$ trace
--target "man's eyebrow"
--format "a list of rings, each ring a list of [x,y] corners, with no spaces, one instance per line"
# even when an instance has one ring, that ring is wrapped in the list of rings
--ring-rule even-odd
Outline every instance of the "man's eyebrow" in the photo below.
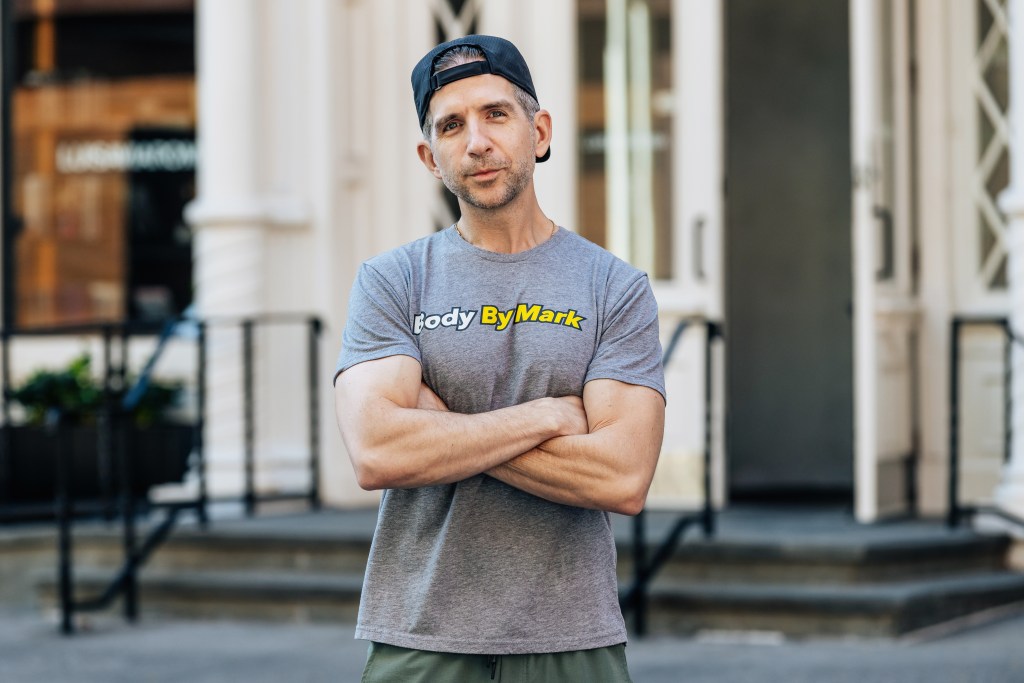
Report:
[[[502,99],[482,105],[479,109],[481,111],[496,109],[510,109],[515,108],[511,100]]]
[[[458,118],[457,114],[452,113],[441,117],[435,121],[434,126],[434,130],[438,132],[442,130],[447,123],[453,120]]]

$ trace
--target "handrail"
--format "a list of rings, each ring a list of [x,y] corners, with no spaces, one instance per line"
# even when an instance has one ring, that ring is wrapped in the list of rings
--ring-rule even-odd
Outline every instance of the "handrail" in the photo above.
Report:
[[[954,316],[951,321],[949,396],[949,458],[947,526],[952,529],[958,527],[963,517],[987,514],[1001,518],[1005,522],[1024,530],[1024,520],[996,506],[990,505],[962,505],[959,498],[960,460],[960,401],[961,331],[968,327],[997,327],[1004,333],[1004,461],[1009,461],[1011,454],[1013,413],[1012,392],[1012,376],[1013,372],[1012,351],[1014,343],[1024,347],[1024,337],[1015,331],[1007,317],[995,316]]]
[[[296,313],[266,313],[246,316],[223,316],[205,319],[174,318],[161,325],[126,322],[97,322],[24,329],[0,329],[0,364],[2,371],[3,456],[10,454],[9,385],[9,340],[14,337],[101,334],[104,363],[103,397],[99,436],[104,462],[117,463],[118,477],[106,470],[102,489],[110,511],[115,493],[123,539],[123,565],[99,595],[81,600],[74,599],[73,580],[72,527],[75,511],[70,482],[71,460],[65,431],[60,428],[64,417],[59,411],[50,411],[48,421],[57,456],[55,514],[58,524],[58,586],[61,614],[61,630],[66,634],[74,633],[74,613],[105,608],[122,596],[125,619],[133,622],[138,616],[138,573],[148,558],[172,532],[181,512],[194,509],[201,527],[207,525],[207,507],[211,500],[207,493],[204,436],[206,420],[207,333],[209,328],[239,327],[243,332],[244,418],[246,435],[245,489],[238,498],[218,497],[217,502],[243,502],[247,516],[255,514],[258,502],[305,500],[314,511],[320,507],[319,378],[319,344],[324,325],[316,315]],[[137,498],[134,469],[135,454],[125,440],[130,438],[130,414],[139,404],[151,382],[155,367],[173,337],[181,332],[184,322],[194,324],[197,351],[196,374],[196,420],[193,426],[193,452],[199,487],[195,499],[147,505],[150,510],[164,509],[165,517],[138,543],[135,528]],[[255,429],[252,334],[256,325],[299,324],[307,327],[309,436],[309,485],[304,491],[258,494],[255,489],[255,455],[253,446]],[[155,346],[131,387],[125,388],[128,340],[132,335],[159,333]],[[113,337],[120,336],[119,367],[113,361]],[[2,457],[0,465],[6,465],[10,458]],[[120,392],[120,401],[112,400]]]
[[[706,538],[711,537],[715,531],[711,476],[712,460],[712,422],[713,388],[712,348],[714,343],[724,337],[721,324],[701,316],[688,316],[680,319],[673,331],[663,355],[663,366],[667,366],[673,357],[684,333],[693,325],[703,326],[706,330],[704,350],[704,398],[705,406],[704,443],[703,502],[700,511],[685,513],[679,516],[651,558],[647,558],[646,523],[646,508],[633,517],[633,582],[628,588],[620,592],[619,603],[623,611],[633,610],[633,631],[639,638],[646,634],[647,610],[649,587],[658,573],[671,557],[689,526],[699,524]]]
[[[129,412],[137,408],[150,385],[154,368],[161,357],[169,341],[175,336],[180,319],[171,319],[165,323],[153,351],[144,366],[134,385],[125,394],[122,401],[122,410]]]
[[[0,334],[5,338],[20,336],[60,336],[94,334],[100,334],[110,330],[126,334],[154,334],[161,330],[163,322],[98,320],[93,321],[41,326],[0,328]]]

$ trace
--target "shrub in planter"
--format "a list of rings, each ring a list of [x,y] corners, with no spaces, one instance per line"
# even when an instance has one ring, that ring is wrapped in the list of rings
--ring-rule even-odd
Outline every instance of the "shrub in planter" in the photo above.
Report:
[[[100,446],[103,437],[98,420],[105,399],[102,387],[91,375],[89,356],[80,356],[62,370],[41,370],[34,373],[10,396],[25,409],[26,424],[10,426],[9,485],[5,487],[10,502],[51,500],[55,493],[57,447],[67,448],[70,452],[72,493],[77,497],[97,497],[113,494],[119,472]],[[133,488],[138,495],[144,495],[152,485],[182,481],[193,441],[193,426],[166,420],[166,412],[174,406],[181,393],[181,385],[161,382],[152,382],[134,410],[122,423],[125,427],[124,434],[113,433],[113,439],[122,439],[134,465]],[[58,409],[62,415],[61,426],[55,433],[43,425],[50,409]],[[123,391],[114,391],[111,398],[119,405]]]

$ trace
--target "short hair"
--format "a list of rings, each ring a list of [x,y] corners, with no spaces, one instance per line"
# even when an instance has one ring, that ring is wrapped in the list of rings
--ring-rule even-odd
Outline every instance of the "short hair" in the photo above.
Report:
[[[475,61],[485,61],[485,57],[481,50],[472,45],[457,45],[442,53],[436,60],[432,74],[435,75],[450,68]],[[524,89],[510,81],[513,89],[514,98],[531,121],[540,109],[538,101]],[[433,124],[433,117],[428,108],[422,129],[424,139],[428,141],[431,139],[431,131]]]

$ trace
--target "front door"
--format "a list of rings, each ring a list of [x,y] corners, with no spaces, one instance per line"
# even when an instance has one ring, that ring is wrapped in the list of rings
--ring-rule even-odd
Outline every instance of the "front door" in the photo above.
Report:
[[[728,474],[730,500],[775,500],[818,499],[850,501],[853,484],[852,292],[850,222],[850,71],[848,2],[844,0],[733,0],[726,5],[726,352],[728,372],[729,449]]]

